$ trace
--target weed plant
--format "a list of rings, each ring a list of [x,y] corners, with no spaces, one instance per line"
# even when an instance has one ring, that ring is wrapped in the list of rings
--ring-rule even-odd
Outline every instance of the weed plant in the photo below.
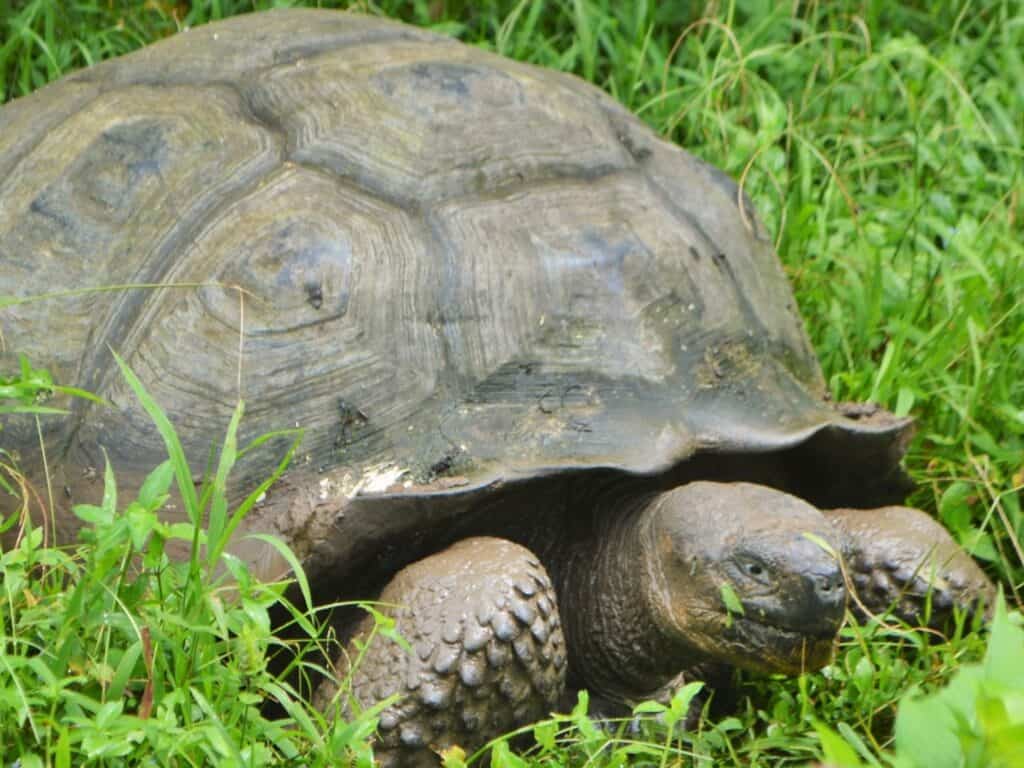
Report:
[[[225,434],[215,471],[201,482],[192,475],[173,427],[136,377],[118,357],[123,372],[162,435],[170,458],[150,472],[134,500],[119,502],[115,476],[108,462],[103,476],[103,496],[100,505],[77,505],[73,511],[85,524],[76,547],[60,548],[44,544],[43,530],[13,516],[22,526],[14,546],[0,553],[2,581],[0,637],[0,764],[27,767],[86,765],[230,765],[237,766],[370,764],[366,741],[376,725],[374,710],[353,721],[328,723],[288,683],[292,670],[269,672],[268,659],[282,642],[271,631],[270,608],[284,607],[302,637],[286,650],[301,680],[308,650],[316,650],[324,630],[298,561],[282,542],[263,536],[293,565],[303,603],[300,609],[284,598],[286,583],[262,583],[251,576],[245,563],[223,551],[234,529],[262,492],[283,472],[300,440],[299,434],[276,471],[229,514],[225,483],[240,452],[235,438],[244,407],[239,404]],[[174,484],[189,521],[168,526],[157,514],[168,501]],[[27,367],[7,385],[22,395],[48,377]],[[183,562],[167,558],[165,544],[177,539],[190,543],[191,558]],[[266,714],[266,702],[274,702],[286,717],[273,719]],[[22,403],[18,407],[49,416],[47,407]]]
[[[658,131],[738,178],[772,231],[835,399],[873,401],[918,420],[906,465],[919,484],[911,502],[936,514],[1003,586],[1010,607],[1020,607],[1024,588],[1024,522],[1019,495],[1024,482],[1024,7],[1022,0],[847,0],[780,3],[763,0],[662,3],[640,0],[384,1],[354,6],[426,26],[519,59],[576,73],[608,91]],[[180,463],[156,469],[144,497],[119,505],[111,477],[103,505],[87,511],[89,536],[72,551],[46,547],[35,531],[3,555],[0,759],[45,765],[343,764],[367,759],[358,745],[372,727],[372,713],[353,724],[327,724],[262,664],[275,641],[265,618],[281,587],[254,583],[239,562],[227,560],[239,594],[228,600],[211,558],[234,520],[221,505],[217,524],[207,514],[222,479],[215,475],[195,499],[197,514],[186,529],[164,529],[154,515]],[[494,766],[798,765],[827,757],[832,765],[1024,765],[1023,640],[1011,613],[997,621],[990,642],[961,623],[942,639],[877,622],[844,628],[839,656],[826,670],[794,679],[738,677],[736,701],[726,716],[708,714],[689,732],[670,727],[694,689],[685,689],[669,711],[642,710],[637,721],[599,726],[581,708],[534,728],[537,747],[520,756],[503,740],[494,748]],[[147,0],[0,0],[0,100],[21,96],[68,71],[211,19],[267,7],[318,3]],[[169,536],[186,536],[205,545],[189,564],[166,562],[158,544]],[[299,605],[290,614],[310,638],[318,628],[308,605]],[[256,705],[269,698],[280,703],[289,716],[272,720]],[[234,449],[229,428],[221,470],[228,471]],[[160,705],[141,719],[147,688]],[[924,750],[928,739],[946,746],[939,757]],[[454,751],[446,758],[453,768],[467,757]],[[939,762],[912,762],[930,753]]]

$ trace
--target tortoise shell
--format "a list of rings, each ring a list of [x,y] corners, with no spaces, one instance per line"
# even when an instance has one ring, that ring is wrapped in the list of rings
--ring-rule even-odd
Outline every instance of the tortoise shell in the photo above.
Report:
[[[476,498],[513,481],[595,469],[655,478],[707,456],[789,456],[781,485],[814,487],[818,496],[865,504],[897,476],[907,423],[833,408],[767,230],[729,177],[659,137],[604,93],[574,77],[523,64],[388,20],[331,11],[289,10],[248,15],[198,28],[63,79],[0,109],[0,296],[63,295],[7,307],[1,315],[5,368],[21,353],[65,383],[87,388],[113,403],[113,409],[75,400],[70,418],[44,421],[49,456],[74,502],[99,493],[90,468],[102,468],[104,449],[122,483],[132,484],[166,456],[159,435],[112,363],[111,348],[124,356],[171,418],[198,473],[219,440],[239,395],[248,403],[241,441],[275,430],[301,426],[306,436],[288,479],[247,526],[281,533],[312,563],[326,563],[367,542],[386,517],[391,534],[434,524],[422,504],[377,504],[381,516],[338,524],[358,500]],[[271,473],[282,453],[264,448],[246,457],[234,479],[248,489]],[[8,418],[2,438],[30,458],[36,441],[34,424]],[[307,512],[294,513],[296,493],[307,497]]]

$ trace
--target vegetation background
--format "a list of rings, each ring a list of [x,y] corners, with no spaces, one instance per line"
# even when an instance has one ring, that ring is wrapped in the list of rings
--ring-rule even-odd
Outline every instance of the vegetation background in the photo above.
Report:
[[[16,98],[77,67],[130,50],[182,29],[237,13],[291,5],[353,8],[403,19],[522,60],[577,73],[605,89],[661,133],[739,179],[773,232],[835,399],[873,401],[919,420],[906,465],[919,484],[911,502],[936,514],[1003,586],[1011,605],[1021,606],[1024,589],[1024,269],[1024,2],[1020,0],[792,0],[718,0],[666,3],[641,0],[426,0],[349,3],[134,0],[0,0],[0,102]],[[20,550],[1,554],[0,765],[344,764],[368,759],[362,741],[372,728],[372,714],[346,727],[325,723],[267,671],[264,658],[276,648],[265,616],[281,590],[249,583],[238,606],[220,599],[216,580],[196,562],[180,573],[153,554],[142,575],[128,567],[130,553],[176,533],[160,529],[154,513],[180,465],[158,467],[147,497],[120,506],[113,495],[92,514],[90,537],[76,550],[56,550],[27,535]],[[786,765],[828,756],[834,764],[1024,765],[1024,690],[989,696],[954,744],[929,762],[903,762],[953,728],[936,710],[913,726],[893,727],[897,704],[913,691],[971,677],[985,642],[958,630],[938,642],[910,629],[850,625],[835,664],[795,680],[739,678],[739,697],[726,717],[706,717],[687,735],[665,727],[673,712],[631,730],[598,731],[581,711],[540,727],[534,750],[520,759],[502,742],[495,753],[495,765]],[[45,384],[30,367],[0,381],[0,395],[30,402]],[[283,704],[296,728],[262,715],[257,704],[269,697]],[[312,614],[300,604],[293,619],[313,634]],[[217,488],[196,499],[196,527]],[[152,597],[173,586],[182,591],[181,603]],[[230,431],[221,467],[226,473],[233,459]],[[1011,734],[1004,756],[994,732]],[[1024,642],[1015,634],[1007,647],[1024,654]],[[6,483],[18,475],[5,463]]]

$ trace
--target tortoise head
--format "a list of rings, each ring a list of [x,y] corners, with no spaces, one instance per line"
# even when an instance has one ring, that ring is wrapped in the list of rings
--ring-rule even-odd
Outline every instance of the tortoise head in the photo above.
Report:
[[[661,494],[649,508],[649,527],[654,609],[661,631],[708,658],[755,671],[795,673],[824,666],[831,658],[835,637],[844,616],[846,601],[835,530],[818,510],[793,496],[762,486],[742,483],[695,482]]]

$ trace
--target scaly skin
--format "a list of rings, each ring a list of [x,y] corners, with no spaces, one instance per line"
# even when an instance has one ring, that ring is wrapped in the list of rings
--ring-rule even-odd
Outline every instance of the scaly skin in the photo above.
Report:
[[[912,508],[891,506],[872,510],[843,509],[831,510],[824,513],[840,532],[843,542],[844,557],[859,599],[851,606],[859,613],[880,614],[891,608],[895,616],[911,624],[926,624],[939,629],[949,619],[955,607],[972,611],[979,602],[983,608],[993,606],[995,587],[974,560],[956,544],[947,530],[927,514]],[[926,617],[926,605],[930,605],[930,612]]]
[[[592,541],[571,545],[555,571],[574,679],[604,697],[629,703],[659,695],[682,671],[707,663],[732,665],[761,671],[793,673],[822,666],[831,656],[832,642],[844,615],[845,599],[838,562],[805,534],[838,546],[834,529],[816,509],[798,499],[756,484],[695,482],[630,504],[621,501],[618,514],[601,516],[607,522],[596,531]],[[723,601],[722,586],[727,584],[743,606],[744,614],[730,615]]]
[[[534,542],[554,578],[554,587],[533,551],[500,538],[469,538],[399,571],[379,598],[394,605],[398,632],[412,645],[411,653],[383,637],[373,641],[352,676],[353,694],[363,708],[397,693],[402,697],[381,714],[377,754],[384,766],[437,766],[437,751],[457,743],[470,752],[496,736],[539,718],[559,704],[568,680],[612,705],[667,698],[682,672],[731,666],[766,672],[798,673],[819,668],[831,659],[836,634],[845,614],[847,598],[838,557],[845,556],[868,610],[878,610],[895,601],[904,617],[919,618],[929,587],[936,618],[951,607],[991,599],[993,585],[939,525],[919,511],[902,508],[821,511],[795,497],[761,485],[699,481],[666,492],[639,494],[629,485],[594,487],[592,523]],[[366,620],[347,647],[347,656],[354,659],[373,625]],[[317,693],[317,706],[329,710],[338,691],[327,683]]]
[[[528,550],[507,540],[481,537],[463,540],[442,552],[416,562],[399,572],[380,595],[380,602],[392,605],[397,631],[412,646],[411,654],[388,638],[374,637],[352,675],[353,694],[363,709],[396,694],[401,697],[381,713],[375,755],[382,766],[400,768],[438,765],[436,752],[456,744],[471,752],[493,737],[540,718],[553,710],[565,688],[566,654],[554,592],[544,568]],[[335,700],[344,712],[347,694],[328,682],[317,690],[314,704],[329,712]],[[372,619],[365,620],[347,650],[347,657],[354,660],[373,627]],[[338,677],[347,672],[343,655]]]

